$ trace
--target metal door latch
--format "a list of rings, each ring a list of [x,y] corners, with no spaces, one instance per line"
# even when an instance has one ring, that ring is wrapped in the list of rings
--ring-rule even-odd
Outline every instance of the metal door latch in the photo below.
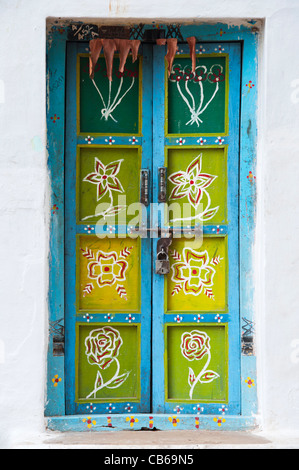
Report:
[[[149,170],[145,169],[142,169],[140,174],[141,178],[141,189],[140,202],[146,206],[148,206],[149,202]]]
[[[57,335],[53,336],[53,356],[64,356],[65,344],[65,339],[64,334],[62,335]]]
[[[162,167],[158,169],[159,173],[159,187],[158,202],[161,203],[165,203],[166,201],[166,177],[167,169],[164,167]]]
[[[172,233],[170,233],[168,238],[160,238],[157,243],[157,248],[156,269],[156,274],[165,275],[169,273],[170,271],[170,263],[168,253],[168,249],[172,242]]]
[[[169,273],[170,271],[170,264],[168,254],[163,250],[157,254],[156,265],[156,274],[164,275]]]

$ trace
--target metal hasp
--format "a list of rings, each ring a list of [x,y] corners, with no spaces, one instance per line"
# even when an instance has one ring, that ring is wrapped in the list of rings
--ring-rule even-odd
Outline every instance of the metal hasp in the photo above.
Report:
[[[64,356],[65,348],[65,338],[64,334],[63,334],[64,335],[57,335],[53,336],[53,356]],[[64,331],[63,329],[63,333],[64,333]]]
[[[141,172],[141,191],[140,202],[146,206],[148,206],[149,202],[149,170],[145,169],[142,169]]]
[[[159,187],[158,202],[163,203],[167,202],[166,201],[166,176],[167,170],[165,167],[161,167],[158,169],[159,175]]]
[[[157,243],[157,248],[156,269],[156,274],[165,275],[169,273],[170,271],[170,265],[168,251],[170,244],[171,246],[172,240],[172,232],[170,232],[168,237],[166,238],[160,238]]]
[[[143,36],[143,42],[148,43],[155,44],[157,39],[161,39],[165,38],[165,29],[158,29],[154,28],[156,29],[148,29],[144,31]]]

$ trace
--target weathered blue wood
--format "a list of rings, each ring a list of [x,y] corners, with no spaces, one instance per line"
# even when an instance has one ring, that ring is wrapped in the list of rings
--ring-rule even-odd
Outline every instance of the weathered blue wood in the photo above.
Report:
[[[133,409],[131,413],[115,415],[110,414],[102,415],[87,413],[81,416],[61,417],[55,417],[47,419],[47,428],[50,430],[64,432],[70,431],[79,432],[86,432],[109,431],[113,432],[117,431],[130,430],[152,429],[172,431],[179,430],[207,430],[230,431],[250,430],[256,427],[255,419],[250,416],[232,416],[222,415],[221,413],[209,416],[205,415],[189,415],[172,413],[167,415],[163,414],[135,414]],[[90,428],[88,428],[87,418],[90,418]]]
[[[241,316],[249,321],[254,322],[254,280],[253,249],[255,230],[256,196],[255,170],[256,166],[257,131],[257,100],[258,78],[258,38],[256,34],[248,34],[243,44],[243,61],[241,91],[241,121],[240,144],[240,254],[240,297]],[[257,413],[256,359],[255,355],[247,357],[242,354],[242,408],[245,413]],[[244,381],[249,377],[255,380],[255,385],[249,388]],[[255,338],[253,333],[253,342]],[[252,87],[249,88],[250,82]]]
[[[176,145],[182,145],[182,147],[187,146],[200,146],[200,149],[206,146],[219,146],[218,140],[218,136],[223,136],[225,146],[230,144],[230,139],[229,135],[222,134],[218,134],[218,133],[212,136],[207,136],[203,135],[200,137],[181,136],[184,142],[179,141],[179,137],[171,137],[169,136],[165,137],[165,146]]]
[[[241,380],[242,402],[242,413],[245,415],[252,416],[256,414],[258,410],[257,403],[257,386],[256,363],[256,359],[255,355],[249,356],[242,355],[242,371]]]
[[[76,126],[77,106],[76,82],[77,44],[68,44],[67,53],[67,76],[66,99],[66,136],[65,159],[65,206],[67,209],[65,215],[65,313],[66,335],[65,341],[66,355],[65,359],[66,391],[66,414],[74,414],[76,411],[75,396],[76,384],[75,380],[76,374],[75,358],[76,338],[76,161],[77,157],[76,134],[77,124]]]
[[[92,312],[85,312],[77,315],[76,322],[97,323],[105,323],[105,322],[113,324],[113,323],[122,322],[129,324],[132,323],[141,323],[141,313],[114,313],[110,314],[104,313],[101,314]]]
[[[216,323],[220,324],[222,323],[226,323],[231,320],[230,315],[220,312],[215,311],[214,313],[183,313],[185,312],[179,313],[175,312],[171,313],[169,312],[164,315],[165,322],[167,323],[176,322],[177,324],[184,323],[194,323],[194,325],[202,323]]]
[[[232,412],[237,414],[241,412],[240,371],[240,358],[241,354],[240,335],[240,297],[239,274],[239,206],[238,202],[239,188],[239,141],[240,95],[241,63],[241,44],[225,44],[225,49],[229,54],[229,104],[228,102],[230,144],[228,145],[227,166],[227,175],[228,179],[227,192],[228,224],[228,299],[229,321],[228,331],[229,349],[228,357],[229,361],[229,383],[228,392],[229,396],[228,405]]]
[[[108,145],[114,146],[115,145],[132,145],[133,147],[137,145],[143,145],[143,137],[139,136],[138,135],[134,141],[133,142],[133,137],[135,137],[135,135],[129,136],[113,136],[113,140],[114,142],[109,143],[109,137],[111,136],[99,136],[93,135],[91,132],[90,137],[93,138],[92,144]],[[78,135],[77,140],[77,144],[80,145],[86,145],[88,140],[88,136],[90,136],[86,134],[82,135]]]
[[[140,372],[141,382],[141,393],[140,410],[149,412],[151,408],[151,356],[152,352],[151,347],[151,314],[152,292],[149,287],[152,283],[151,256],[152,255],[150,238],[141,238],[141,280],[141,368]],[[151,127],[147,124],[153,120],[152,99],[152,49],[148,46],[144,45],[142,52],[143,56],[142,83],[142,133],[143,137],[142,144],[142,168],[151,170],[152,160],[153,160],[152,137]],[[146,213],[146,218],[149,219],[150,206],[142,208]],[[148,197],[151,198],[151,192]]]
[[[159,225],[160,227],[164,227],[164,217],[165,203],[158,204],[159,182],[158,168],[165,166],[164,146],[165,96],[165,56],[166,48],[162,46],[153,46],[153,114],[154,118],[153,123],[153,166],[154,170],[153,179],[153,203],[158,205],[153,222],[153,226]],[[152,369],[153,373],[152,384],[152,409],[154,413],[164,413],[165,378],[164,367],[164,357],[165,353],[164,346],[164,277],[155,273],[155,263],[157,251],[157,239],[153,239],[153,254],[152,259],[153,281],[153,300],[152,308],[153,324],[152,328],[153,334],[153,360]]]
[[[201,24],[200,27],[196,24],[190,25],[182,25],[180,29],[182,35],[185,39],[190,36],[195,36],[199,45],[203,42],[209,42],[213,41],[216,47],[220,44],[225,42],[232,41],[247,41],[249,37],[255,35],[255,23],[248,21],[247,24],[237,25],[220,23],[210,24]]]
[[[47,40],[47,136],[48,166],[51,184],[50,205],[50,231],[49,254],[49,291],[48,295],[49,313],[49,332],[47,378],[47,398],[44,412],[48,416],[65,414],[65,407],[64,398],[65,394],[64,379],[64,356],[53,356],[53,336],[63,335],[64,323],[64,203],[64,153],[65,77],[66,33],[59,33],[57,28],[53,27],[49,33]],[[53,379],[61,380],[53,383]]]
[[[227,404],[225,401],[216,403],[212,403],[204,401],[198,401],[194,400],[190,403],[183,402],[173,400],[173,401],[168,400],[165,404],[165,413],[168,414],[177,413],[181,413],[195,415],[198,409],[201,415],[209,415],[222,414],[222,410],[225,410],[225,415],[230,416],[239,415],[236,412],[236,406],[233,404]]]
[[[135,225],[131,225],[129,220],[127,226],[119,225],[117,226],[108,224],[103,226],[85,223],[79,224],[77,226],[77,233],[82,234],[91,233],[104,234],[110,230],[113,230],[114,235],[118,234],[133,233],[133,230],[139,230],[139,226]],[[227,235],[227,225],[209,225],[203,227],[203,235]],[[153,211],[154,216],[153,221],[155,220],[155,216],[159,214],[159,209],[157,206],[157,210]],[[186,227],[185,229],[184,229],[187,235],[191,235],[190,229]],[[148,222],[150,218],[148,215]],[[131,218],[135,217],[135,215]]]

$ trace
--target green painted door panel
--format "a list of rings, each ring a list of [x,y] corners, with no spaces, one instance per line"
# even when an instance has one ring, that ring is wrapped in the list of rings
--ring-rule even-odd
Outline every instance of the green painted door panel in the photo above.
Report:
[[[171,269],[166,281],[167,301],[166,312],[193,312],[194,314],[198,312],[227,311],[227,278],[228,272],[227,249],[227,241],[225,237],[204,237],[203,242],[199,248],[191,245],[190,240],[182,238],[174,240],[171,246],[170,253],[170,263]]]
[[[108,224],[111,220],[113,225],[124,224],[128,222],[126,215],[125,206],[138,203],[140,191],[140,183],[141,151],[139,147],[132,148],[132,146],[105,146],[88,145],[78,147],[77,166],[77,193],[78,223],[97,223],[100,217],[106,217]]]
[[[178,148],[171,147],[167,149],[168,189],[168,209],[174,211],[178,210],[178,214],[170,213],[170,224],[194,225],[196,223],[226,224],[227,218],[227,149],[218,147],[200,148],[182,146]],[[188,208],[191,214],[186,214]]]
[[[168,134],[182,135],[193,134],[221,134],[225,133],[227,126],[227,81],[228,75],[227,71],[228,61],[228,56],[224,54],[220,55],[197,55],[195,73],[191,71],[190,56],[181,55],[175,58],[170,76],[168,82],[168,111],[167,115],[168,121]]]
[[[115,400],[124,401],[138,400],[140,397],[140,378],[139,374],[140,364],[140,328],[135,325],[126,326],[128,325],[119,324],[107,325],[107,323],[94,325],[78,324],[77,329],[78,342],[76,351],[77,357],[77,401],[82,402],[100,400],[104,402]]]
[[[78,237],[77,246],[77,265],[78,269],[77,274],[78,284],[77,288],[78,308],[78,313],[95,311],[93,312],[139,312],[141,307],[140,302],[141,287],[140,282],[140,265],[141,255],[140,238],[133,239],[129,238],[111,238],[107,237],[100,239],[94,235],[82,235]]]
[[[141,98],[140,94],[142,70],[142,60],[141,56],[135,63],[132,63],[132,58],[128,57],[124,72],[120,73],[118,70],[118,63],[117,56],[115,56],[112,83],[107,78],[107,74],[105,62],[105,58],[101,56],[96,67],[94,79],[89,79],[89,54],[78,55],[78,72],[79,76],[78,89],[79,100],[78,113],[78,132],[81,133],[112,135],[121,134],[131,134],[135,135],[140,133],[141,105]],[[129,107],[130,113],[127,112]]]
[[[227,332],[225,326],[205,325],[207,324],[195,325],[186,324],[181,326],[173,326],[167,325],[167,355],[168,359],[166,367],[167,381],[167,387],[166,400],[177,402],[192,400],[203,402],[225,402],[227,399],[228,375],[227,364],[228,359],[227,348]]]

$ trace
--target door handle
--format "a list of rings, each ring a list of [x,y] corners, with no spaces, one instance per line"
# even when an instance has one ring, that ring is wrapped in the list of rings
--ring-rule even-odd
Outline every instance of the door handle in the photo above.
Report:
[[[140,202],[146,206],[148,206],[149,202],[149,170],[147,169],[142,169],[141,172],[141,189]]]
[[[159,177],[159,185],[158,202],[163,203],[167,202],[166,201],[166,177],[167,171],[166,167],[161,167],[158,169]]]

